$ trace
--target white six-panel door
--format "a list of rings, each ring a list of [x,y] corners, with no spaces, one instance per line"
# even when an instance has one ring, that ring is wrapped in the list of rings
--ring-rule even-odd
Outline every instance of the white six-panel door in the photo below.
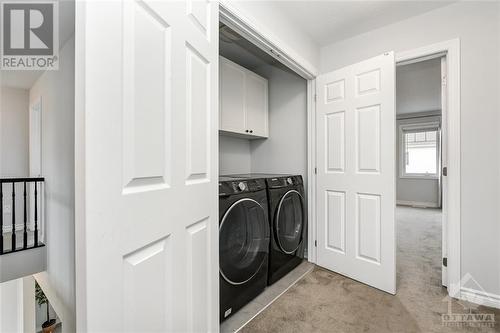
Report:
[[[395,293],[395,93],[395,69],[394,56],[392,52],[317,77],[317,114],[316,118],[317,136],[317,263],[324,267],[390,293]]]
[[[77,35],[85,38],[77,43],[77,70],[83,79],[77,87],[77,104],[82,108],[76,122],[85,151],[80,154],[77,176],[83,198],[77,204],[77,253],[77,324],[80,331],[95,332],[202,332],[218,330],[218,216],[217,208],[218,48],[218,3],[205,1],[88,1],[77,5]]]

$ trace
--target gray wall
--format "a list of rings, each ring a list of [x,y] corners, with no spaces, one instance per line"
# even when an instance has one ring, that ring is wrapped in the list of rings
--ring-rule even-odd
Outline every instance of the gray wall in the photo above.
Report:
[[[17,88],[1,87],[0,126],[0,177],[11,176],[28,176],[29,164],[29,94],[28,90]]]
[[[268,173],[284,173],[301,174],[307,181],[307,82],[295,74],[271,65],[264,65],[254,71],[269,80],[269,138],[251,140],[219,135],[219,171],[221,175],[228,174],[253,172]]]
[[[411,116],[421,112],[434,111],[440,114],[441,104],[441,59],[438,58],[430,60],[396,67],[396,111],[397,115]],[[432,206],[438,206],[440,193],[439,188],[439,180],[435,179],[416,179],[402,178],[400,175],[401,144],[400,140],[399,129],[399,124],[415,124],[437,120],[434,118],[426,117],[422,118],[398,120],[397,143],[397,197],[398,203],[414,203]]]
[[[46,229],[45,236],[47,248],[47,271],[50,283],[55,289],[62,302],[67,308],[67,312],[74,314],[75,310],[75,264],[74,255],[75,251],[74,206],[75,181],[74,172],[74,71],[75,62],[74,37],[72,37],[60,51],[59,71],[46,71],[36,82],[30,91],[30,100],[33,101],[42,97],[42,173],[45,178],[45,213]],[[74,322],[73,318],[67,318],[68,331],[74,331]]]
[[[251,173],[251,161],[250,144],[249,140],[225,135],[219,135],[219,174],[222,175],[244,173]]]
[[[409,114],[419,112],[441,110],[441,58],[438,58],[430,60],[396,67],[396,90],[397,94],[396,103],[396,114]]]
[[[419,205],[434,206],[438,207],[440,194],[439,187],[439,180],[435,179],[419,179],[401,178],[400,173],[401,143],[399,133],[399,124],[415,124],[429,122],[440,122],[440,116],[426,117],[415,119],[405,119],[397,121],[398,130],[397,133],[397,149],[396,154],[397,158],[396,195],[399,204],[408,204],[413,203]]]
[[[0,126],[0,177],[24,177],[28,176],[29,164],[29,91],[24,89],[19,88],[1,87]],[[3,203],[4,207],[3,214],[4,227],[8,230],[11,226],[12,213],[12,207],[10,195],[12,191],[12,185],[4,183],[3,188],[4,194]],[[17,193],[15,206],[17,212],[22,212],[23,207],[22,193],[23,187],[22,183],[18,183],[15,187]],[[18,213],[16,216],[16,224],[18,228],[23,224],[23,215]]]
[[[500,128],[500,4],[493,2],[458,2],[448,6],[324,47],[321,52],[321,72],[324,73],[381,54],[386,51],[403,51],[459,37],[461,45],[461,232],[461,274],[470,273],[486,292],[500,295],[500,192],[500,141],[496,138]]]
[[[252,167],[252,172],[288,173],[302,175],[306,180],[307,172],[307,81],[293,73],[284,70],[280,68],[268,65],[257,69],[256,72],[269,80],[269,139],[251,141]]]

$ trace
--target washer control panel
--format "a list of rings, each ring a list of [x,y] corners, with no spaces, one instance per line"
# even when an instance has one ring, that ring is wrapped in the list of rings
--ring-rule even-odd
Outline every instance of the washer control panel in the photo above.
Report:
[[[219,183],[219,196],[233,195],[242,193],[253,192],[266,189],[265,179],[250,179],[248,180],[221,181]]]

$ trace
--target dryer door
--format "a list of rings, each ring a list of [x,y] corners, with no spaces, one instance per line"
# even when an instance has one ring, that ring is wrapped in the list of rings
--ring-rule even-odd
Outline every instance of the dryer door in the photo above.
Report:
[[[293,254],[298,248],[302,241],[302,237],[305,220],[305,214],[303,198],[299,192],[295,190],[290,190],[282,196],[277,207],[274,223],[274,231],[278,245],[283,252],[287,254]]]
[[[244,198],[231,205],[222,218],[219,229],[219,254],[220,272],[223,278],[229,283],[235,285],[243,284],[249,281],[257,274],[264,263],[267,259],[270,238],[269,227],[264,207],[255,200],[248,198]]]

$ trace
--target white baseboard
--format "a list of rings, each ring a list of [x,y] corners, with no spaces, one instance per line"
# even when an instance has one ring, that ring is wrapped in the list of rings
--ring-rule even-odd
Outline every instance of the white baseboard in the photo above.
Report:
[[[478,290],[462,287],[460,291],[461,299],[465,300],[469,302],[477,304],[491,307],[495,308],[500,309],[500,295],[498,295]]]
[[[423,208],[438,208],[438,204],[434,202],[425,202],[411,201],[397,200],[396,203],[398,205],[409,206]]]

